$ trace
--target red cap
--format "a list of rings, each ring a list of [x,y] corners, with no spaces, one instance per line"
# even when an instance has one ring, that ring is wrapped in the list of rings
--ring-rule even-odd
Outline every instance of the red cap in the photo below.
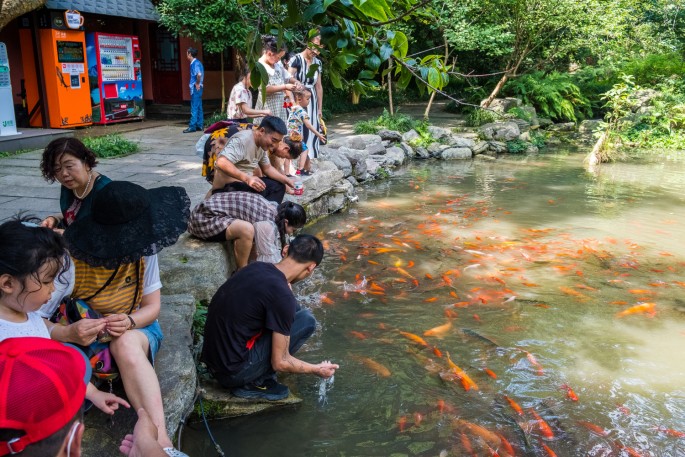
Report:
[[[0,342],[0,429],[13,429],[18,431],[17,436],[7,441],[0,441],[0,456],[21,452],[27,446],[47,438],[65,426],[76,414],[84,402],[86,387],[90,374],[84,355],[76,349],[46,338],[24,337],[22,338],[10,338]]]

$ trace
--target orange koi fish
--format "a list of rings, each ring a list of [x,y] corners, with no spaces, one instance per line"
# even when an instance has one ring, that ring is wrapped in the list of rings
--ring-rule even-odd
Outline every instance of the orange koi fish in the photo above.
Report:
[[[581,293],[571,288],[563,286],[560,286],[559,289],[561,291],[565,294],[576,297],[581,300],[586,300],[589,298],[588,297]]]
[[[403,250],[398,248],[394,248],[382,247],[380,248],[375,248],[377,254],[380,254],[394,252],[406,252]],[[348,241],[351,241],[351,239],[348,239]]]
[[[385,289],[381,286],[374,282],[372,282],[369,288],[371,290],[382,292],[385,292]]]
[[[360,232],[355,235],[354,235],[347,239],[347,241],[354,241],[358,240],[363,236],[363,232]]]
[[[378,266],[382,265],[380,263],[372,260],[367,260],[368,263],[372,265]]]
[[[409,332],[400,331],[399,333],[405,337],[423,346],[427,347],[429,346],[427,342],[424,339],[417,335]]]
[[[411,279],[415,279],[416,278],[404,269],[400,267],[394,267],[388,269],[396,271],[399,273]]]
[[[351,336],[361,340],[365,340],[367,337],[367,335],[365,333],[353,330],[349,332]]]
[[[378,375],[382,377],[391,377],[391,371],[386,367],[378,362],[377,362],[370,358],[366,357],[362,357],[359,359],[362,363],[362,364]]]
[[[566,384],[564,384],[560,387],[565,390],[566,390],[568,398],[573,401],[578,401],[578,397],[577,396],[571,387]]]
[[[411,268],[416,264],[412,261],[409,261],[407,264],[407,268]]]
[[[461,419],[455,419],[454,423],[458,427],[463,430],[467,431],[472,435],[476,436],[480,438],[487,444],[495,449],[500,447],[501,443],[499,436],[495,433],[483,427]]]
[[[441,399],[440,398],[437,402],[437,407],[438,411],[442,414],[444,412],[445,406],[445,401]]]
[[[620,449],[621,451],[625,451],[628,455],[630,457],[645,457],[645,454],[641,453],[638,451],[632,448],[625,446],[621,443],[617,441],[615,443],[616,447]]]
[[[436,297],[431,297],[424,300],[423,301],[423,302],[428,303],[432,303],[438,300],[438,298]]]
[[[463,432],[461,432],[461,443],[465,451],[469,454],[473,455],[473,448],[471,443],[467,435]]]
[[[457,293],[453,290],[451,291],[450,291],[449,295],[456,299],[459,299],[459,297]]]
[[[641,313],[647,314],[649,317],[653,317],[656,313],[655,307],[655,303],[643,303],[636,305],[629,308],[616,314],[616,317],[623,317],[629,315]]]
[[[430,329],[425,331],[423,334],[425,336],[434,336],[441,337],[445,335],[452,327],[452,322],[448,322],[444,324]]]
[[[444,310],[444,316],[450,319],[453,319],[458,317],[458,313],[455,311],[451,309],[448,308]]]
[[[452,361],[450,357],[449,352],[446,352],[446,356],[448,364],[455,374],[460,380],[465,390],[468,391],[472,388],[475,390],[479,390],[477,384],[458,366]]]
[[[432,275],[428,273],[426,273],[425,276],[426,279],[431,280],[433,279]]]
[[[538,428],[542,435],[547,439],[554,439],[554,434],[550,426],[531,408],[529,410],[536,420]]]
[[[501,433],[497,432],[496,433],[501,441],[501,446],[510,456],[514,456],[515,452],[513,447],[507,439]]]
[[[622,305],[626,305],[629,303],[626,301],[613,301],[609,303],[613,305],[615,305],[624,306]]]
[[[523,416],[523,410],[519,404],[512,399],[506,395],[504,395],[505,400],[509,403],[512,408],[519,416]]]
[[[438,348],[434,346],[433,348],[433,352],[437,357],[442,358],[442,353]]]
[[[398,427],[400,432],[404,432],[405,428],[406,428],[407,420],[406,416],[401,416],[398,420]]]
[[[497,379],[497,375],[491,370],[487,368],[484,368],[484,372],[493,379]]]
[[[672,429],[661,427],[655,427],[655,429],[670,436],[677,438],[684,438],[685,436],[685,432],[683,432]]]
[[[629,289],[628,292],[632,294],[643,295],[648,295],[653,294],[656,292],[655,291],[644,289]]]
[[[557,454],[548,446],[543,442],[540,440],[539,442],[541,446],[545,451],[546,452],[548,457],[557,457]]]
[[[423,415],[421,413],[417,412],[415,412],[414,415],[414,422],[415,426],[419,427],[423,419]]]
[[[543,373],[543,369],[542,365],[538,362],[534,355],[529,352],[525,351],[527,359],[529,360],[531,364],[537,368],[537,375],[542,375]]]
[[[321,294],[320,299],[322,303],[331,305],[335,302],[331,299],[325,294]]]
[[[452,285],[452,280],[446,275],[442,275],[442,278],[445,283],[450,286]]]
[[[576,423],[584,427],[590,431],[591,432],[599,436],[606,436],[610,433],[601,427],[593,423],[586,421],[580,421],[580,420]]]

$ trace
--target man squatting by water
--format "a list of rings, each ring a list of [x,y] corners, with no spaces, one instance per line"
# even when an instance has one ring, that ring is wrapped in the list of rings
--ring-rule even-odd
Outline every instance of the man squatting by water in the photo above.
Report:
[[[254,262],[240,269],[220,287],[210,302],[204,333],[205,338],[202,356],[210,371],[223,387],[231,390],[233,395],[243,398],[259,398],[273,401],[283,399],[289,395],[288,387],[277,382],[276,372],[306,373],[313,374],[325,379],[333,376],[339,365],[327,361],[312,365],[293,356],[313,333],[316,327],[316,321],[310,310],[301,308],[289,286],[310,276],[322,260],[324,251],[320,239],[310,235],[297,235],[285,249],[283,259],[277,264]]]

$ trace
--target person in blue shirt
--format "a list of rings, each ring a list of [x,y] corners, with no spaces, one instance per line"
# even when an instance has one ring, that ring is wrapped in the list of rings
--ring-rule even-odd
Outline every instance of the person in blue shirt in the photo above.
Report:
[[[203,130],[203,116],[202,99],[204,75],[204,69],[203,65],[197,58],[198,50],[191,47],[187,51],[187,58],[190,63],[190,80],[189,84],[191,97],[191,116],[188,128],[182,132],[187,133]]]

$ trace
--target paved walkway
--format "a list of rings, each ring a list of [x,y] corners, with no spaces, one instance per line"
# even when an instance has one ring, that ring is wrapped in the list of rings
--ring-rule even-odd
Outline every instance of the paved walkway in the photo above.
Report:
[[[189,194],[193,205],[199,202],[210,186],[201,175],[201,159],[195,155],[194,146],[200,135],[181,133],[186,123],[174,121],[145,121],[107,126],[103,132],[103,126],[79,130],[76,136],[91,135],[95,136],[117,131],[127,138],[140,144],[140,152],[126,157],[111,159],[100,159],[96,170],[114,180],[128,180],[149,188],[173,185],[183,186]],[[59,212],[59,183],[49,184],[43,179],[39,168],[42,151],[33,151],[8,158],[0,158],[0,222],[13,217],[21,210],[41,218]],[[329,125],[329,135],[331,139],[352,134],[354,123],[359,120],[377,117],[383,110],[379,109],[358,113],[337,116]],[[448,127],[456,125],[457,119],[442,110],[443,102],[434,107],[431,122],[436,125]],[[405,105],[399,111],[421,119],[425,107],[424,103]]]

